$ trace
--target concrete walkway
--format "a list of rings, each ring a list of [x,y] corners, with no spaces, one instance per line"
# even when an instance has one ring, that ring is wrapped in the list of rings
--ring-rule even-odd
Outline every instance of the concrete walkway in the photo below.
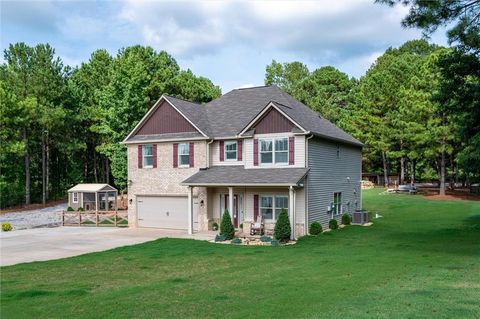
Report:
[[[190,238],[200,240],[210,240],[214,238],[215,233],[197,233],[193,235],[189,235],[184,231],[143,228],[132,229],[128,228],[98,227],[58,227],[56,228],[42,228],[22,230],[0,233],[0,266],[4,266],[27,262],[51,260],[80,255],[86,253],[102,251],[118,247],[137,244],[161,238]]]

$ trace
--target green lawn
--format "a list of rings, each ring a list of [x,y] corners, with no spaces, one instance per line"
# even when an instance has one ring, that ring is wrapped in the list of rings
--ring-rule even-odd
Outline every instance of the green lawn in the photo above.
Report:
[[[139,245],[55,261],[33,263],[1,268],[1,318],[65,318],[70,317],[93,318],[228,318],[436,318],[480,318],[480,202],[466,201],[436,201],[408,195],[378,195],[379,189],[364,192],[364,207],[383,216],[370,227],[353,226],[317,237],[301,239],[297,245],[286,247],[252,247],[214,244],[189,240],[163,239]]]

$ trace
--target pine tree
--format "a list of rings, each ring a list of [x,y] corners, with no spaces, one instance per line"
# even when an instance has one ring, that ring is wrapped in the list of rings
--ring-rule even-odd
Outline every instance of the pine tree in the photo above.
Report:
[[[274,236],[278,241],[282,242],[286,242],[290,239],[291,235],[291,228],[288,214],[284,208],[282,208],[278,217],[274,230]]]
[[[230,240],[234,238],[235,234],[235,232],[229,213],[227,209],[225,209],[222,219],[220,227],[220,235],[225,236],[225,240]]]

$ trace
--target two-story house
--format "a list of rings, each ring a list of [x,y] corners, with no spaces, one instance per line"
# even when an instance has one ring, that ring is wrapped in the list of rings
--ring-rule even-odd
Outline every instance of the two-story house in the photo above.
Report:
[[[306,234],[311,223],[317,221],[325,225],[332,219],[361,208],[360,189],[362,152],[363,144],[275,86],[268,86],[234,90],[206,104],[198,104],[163,95],[122,142],[128,146],[128,174],[129,222],[132,227],[154,227],[186,230],[190,233],[209,230],[214,222],[219,223],[225,208],[230,212],[235,227],[242,227],[247,234],[251,223],[261,214],[268,229],[273,227],[281,209],[287,210],[295,237]]]

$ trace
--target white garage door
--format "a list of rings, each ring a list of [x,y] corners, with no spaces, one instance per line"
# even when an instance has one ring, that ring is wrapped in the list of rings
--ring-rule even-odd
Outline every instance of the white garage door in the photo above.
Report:
[[[137,196],[138,226],[143,227],[177,229],[188,230],[188,201],[186,196]],[[194,206],[193,218],[194,222],[194,229],[198,229],[197,207],[198,207],[197,199],[193,198]]]

